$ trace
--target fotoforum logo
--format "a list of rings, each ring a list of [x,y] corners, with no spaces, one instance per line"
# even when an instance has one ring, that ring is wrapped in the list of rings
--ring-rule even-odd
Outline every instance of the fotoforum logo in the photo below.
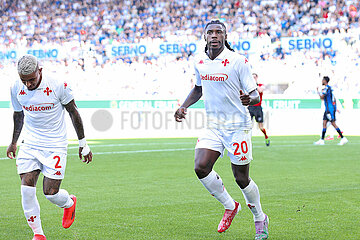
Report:
[[[45,103],[41,104],[27,106],[23,106],[24,109],[28,111],[34,112],[38,112],[43,111],[50,110],[54,107],[54,103]]]
[[[213,74],[199,75],[201,76],[201,80],[216,81],[226,81],[228,79],[228,75],[227,74],[219,73],[215,73]]]

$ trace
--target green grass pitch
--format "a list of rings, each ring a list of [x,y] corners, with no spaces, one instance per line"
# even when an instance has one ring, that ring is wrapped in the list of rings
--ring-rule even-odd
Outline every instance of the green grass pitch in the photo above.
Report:
[[[68,229],[62,229],[61,222],[63,210],[49,203],[42,193],[42,176],[38,179],[37,194],[41,209],[41,215],[44,231],[48,240],[82,239],[86,240],[123,239],[254,239],[255,230],[251,212],[246,206],[244,199],[232,176],[229,157],[220,158],[214,168],[220,174],[229,193],[240,202],[243,208],[235,218],[229,230],[222,234],[217,233],[217,226],[224,212],[223,208],[206,190],[197,179],[193,170],[194,146],[197,140],[193,138],[181,138],[177,139],[143,139],[95,140],[90,145],[94,154],[94,162],[87,165],[78,160],[76,145],[70,145],[66,175],[61,187],[78,197],[75,223]],[[318,140],[318,136],[295,136],[291,137],[271,137],[271,147],[266,147],[262,137],[253,137],[253,158],[250,174],[259,187],[263,209],[270,219],[270,239],[360,239],[360,137],[348,137],[349,143],[343,146],[336,145],[339,140],[327,141],[325,146],[314,146],[312,142]],[[5,159],[6,147],[1,147],[0,162],[1,173],[0,182],[0,239],[32,239],[32,231],[27,225],[21,206],[20,183],[14,160]]]

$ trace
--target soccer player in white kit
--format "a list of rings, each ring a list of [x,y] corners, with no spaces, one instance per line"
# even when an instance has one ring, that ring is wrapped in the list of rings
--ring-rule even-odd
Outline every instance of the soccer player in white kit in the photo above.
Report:
[[[76,196],[68,194],[66,190],[60,189],[60,185],[65,173],[67,150],[67,143],[66,128],[64,118],[64,108],[68,111],[77,134],[79,141],[79,156],[81,160],[84,156],[83,162],[88,163],[92,161],[92,153],[89,147],[86,143],[82,120],[76,106],[71,89],[64,80],[59,80],[48,77],[43,77],[42,72],[42,68],[39,67],[37,58],[31,55],[25,55],[19,59],[17,69],[20,77],[11,88],[11,101],[14,111],[13,117],[14,121],[14,130],[11,143],[7,149],[7,156],[12,159],[16,157],[17,142],[24,125],[23,140],[16,161],[17,171],[21,179],[21,187],[22,205],[26,219],[34,234],[33,240],[42,240],[46,239],[42,227],[40,217],[40,207],[36,195],[36,185],[40,172],[44,174],[43,185],[43,193],[48,200],[59,207],[64,208],[64,212],[62,224],[64,228],[69,228],[75,219]]]
[[[256,232],[255,239],[268,239],[268,216],[263,213],[260,202],[260,196],[258,188],[254,181],[249,176],[249,166],[252,156],[251,130],[252,126],[250,115],[246,106],[257,104],[260,100],[256,83],[252,76],[250,65],[245,57],[234,52],[230,47],[227,41],[226,26],[217,19],[208,23],[205,28],[204,35],[207,44],[204,52],[196,57],[195,64],[196,84],[184,102],[174,115],[176,121],[181,122],[186,115],[187,108],[199,100],[203,95],[207,119],[207,127],[199,138],[195,150],[195,171],[200,181],[204,186],[225,208],[225,213],[218,227],[218,232],[223,232],[227,230],[235,216],[241,208],[240,204],[233,199],[226,190],[220,177],[213,169],[214,164],[227,148],[231,160],[234,177],[244,196],[247,205],[253,214],[255,223]]]

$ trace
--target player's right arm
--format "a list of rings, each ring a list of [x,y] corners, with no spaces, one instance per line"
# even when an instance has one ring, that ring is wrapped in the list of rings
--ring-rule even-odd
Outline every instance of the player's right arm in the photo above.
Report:
[[[24,124],[24,112],[22,111],[20,112],[14,112],[13,118],[14,120],[14,127],[13,136],[11,142],[6,151],[6,155],[10,158],[12,159],[16,158],[16,152],[17,146],[16,144],[19,138],[21,131],[22,127]]]
[[[10,144],[7,149],[7,155],[10,159],[14,159],[16,157],[17,143],[19,137],[23,126],[24,119],[24,115],[23,111],[17,112],[15,111],[13,115],[14,126],[12,140]]]
[[[22,109],[22,105],[20,103],[17,98],[18,94],[19,86],[19,82],[16,81],[12,87],[10,88],[11,102],[12,106],[14,110],[13,117],[14,126],[12,140],[10,144],[7,149],[7,155],[10,159],[14,159],[16,156],[17,144],[24,122],[24,113]]]
[[[181,107],[177,109],[174,115],[176,121],[178,122],[182,122],[182,119],[184,119],[186,115],[187,111],[187,108],[191,106],[191,105],[195,103],[201,98],[202,94],[202,86],[199,86],[195,85],[195,86],[191,91],[184,102],[181,106]]]

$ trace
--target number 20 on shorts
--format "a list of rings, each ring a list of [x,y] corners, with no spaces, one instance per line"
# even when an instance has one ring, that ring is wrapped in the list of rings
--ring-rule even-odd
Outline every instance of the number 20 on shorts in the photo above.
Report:
[[[235,142],[234,144],[233,142],[233,146],[237,147],[236,148],[234,154],[235,155],[241,155],[241,153],[242,152],[244,154],[246,154],[248,151],[248,146],[246,141],[242,141],[240,144]],[[241,148],[241,152],[240,153],[239,149]]]

